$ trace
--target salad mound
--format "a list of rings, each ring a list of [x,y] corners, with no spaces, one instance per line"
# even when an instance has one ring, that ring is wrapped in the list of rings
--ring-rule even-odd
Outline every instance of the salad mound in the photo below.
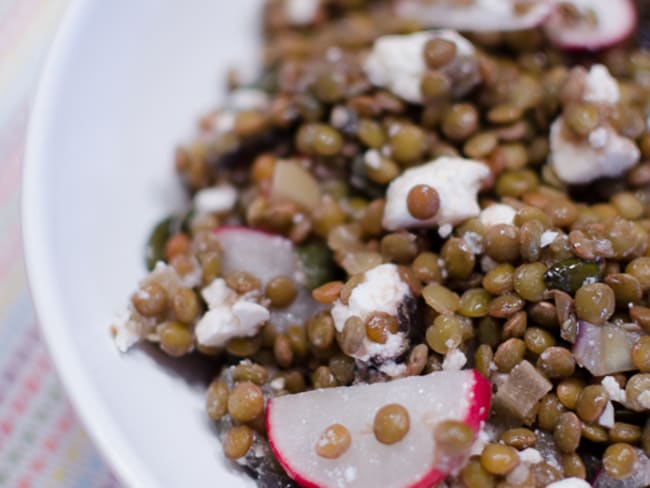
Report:
[[[155,225],[145,251],[148,271],[111,327],[117,348],[124,352],[138,343],[151,343],[172,357],[203,355],[221,368],[206,390],[206,408],[226,456],[264,487],[556,487],[646,487],[650,478],[650,54],[635,42],[639,13],[631,0],[266,0],[262,13],[263,44],[258,75],[251,80],[233,70],[227,77],[228,92],[221,105],[200,117],[194,139],[178,147],[174,162],[180,182],[187,188],[188,206]]]

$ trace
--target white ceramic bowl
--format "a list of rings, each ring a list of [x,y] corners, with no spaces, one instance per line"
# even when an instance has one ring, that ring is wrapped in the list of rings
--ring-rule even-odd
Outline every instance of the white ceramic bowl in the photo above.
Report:
[[[29,279],[42,329],[60,376],[85,426],[124,484],[137,488],[243,486],[252,484],[223,461],[220,447],[203,412],[203,391],[190,376],[183,377],[138,350],[123,356],[114,349],[106,323],[125,304],[128,295],[144,272],[143,245],[153,222],[180,204],[182,194],[173,174],[173,147],[191,133],[197,115],[216,104],[221,92],[223,76],[228,66],[256,59],[258,0],[190,0],[161,2],[154,0],[79,0],[70,7],[46,64],[31,119],[24,175],[23,212],[24,242]]]

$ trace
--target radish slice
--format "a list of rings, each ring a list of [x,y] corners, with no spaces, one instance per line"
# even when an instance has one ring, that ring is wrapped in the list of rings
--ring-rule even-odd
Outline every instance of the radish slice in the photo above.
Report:
[[[637,22],[637,13],[633,0],[555,0],[556,8],[551,16],[545,24],[545,29],[550,40],[559,47],[569,50],[596,50],[606,48],[619,43],[632,34],[636,28]]]
[[[640,330],[633,328],[635,324],[617,325],[607,324],[600,326],[584,321],[579,321],[576,341],[573,348],[573,354],[578,364],[590,371],[595,376],[602,376],[636,369],[631,361],[631,350],[637,338],[641,335]]]
[[[298,293],[295,300],[290,306],[280,309],[271,308],[271,316],[270,320],[278,330],[283,330],[289,325],[302,323],[308,318],[324,308],[313,299],[304,285],[305,277],[299,261],[295,253],[293,243],[284,237],[249,228],[236,226],[224,226],[216,229],[216,235],[223,248],[222,267],[223,273],[238,271],[245,271],[257,277],[261,282],[263,288],[272,278],[283,275],[291,277],[297,283]]]
[[[492,385],[475,370],[432,373],[426,376],[413,376],[385,383],[366,384],[318,390],[275,398],[268,402],[266,422],[268,437],[273,452],[289,476],[305,487],[428,487],[436,484],[466,461],[466,456],[452,460],[444,457],[434,442],[433,430],[439,422],[450,419],[464,421],[477,433],[489,412]],[[408,410],[411,428],[401,441],[390,445],[379,443],[373,432],[373,418],[379,409],[388,403],[398,403]],[[337,423],[347,427],[351,437],[350,447],[338,459],[327,459],[316,454],[316,443],[327,427]]]
[[[406,18],[415,19],[421,22],[427,27],[433,27],[453,29],[465,31],[505,31],[529,29],[542,24],[552,12],[552,4],[547,0],[475,0],[464,6],[453,0],[399,0],[396,6],[397,15]]]
[[[230,226],[216,228],[216,235],[224,250],[222,261],[222,271],[226,273],[236,271],[245,271],[255,276],[261,281],[263,286],[274,277],[281,275],[290,276],[298,282],[302,282],[302,275],[297,257],[294,252],[293,243],[286,238],[246,227]]]

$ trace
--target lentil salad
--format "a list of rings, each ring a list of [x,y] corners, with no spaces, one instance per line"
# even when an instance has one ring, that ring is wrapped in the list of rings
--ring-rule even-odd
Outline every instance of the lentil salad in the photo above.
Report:
[[[476,428],[462,415],[436,418],[433,428],[419,421],[408,401],[374,403],[367,434],[387,453],[411,442],[414,430],[430,429],[429,441],[442,458],[434,460],[437,486],[502,487],[581,486],[645,486],[650,484],[650,249],[650,128],[650,54],[631,39],[615,39],[574,52],[558,41],[557,15],[575,31],[586,22],[598,29],[600,6],[585,9],[581,2],[508,1],[516,15],[498,29],[446,24],[443,16],[407,15],[418,2],[367,0],[268,0],[264,4],[262,69],[254,81],[229,72],[226,103],[200,118],[196,138],[176,150],[175,167],[192,200],[190,209],[164,219],[154,228],[147,246],[148,273],[132,296],[127,311],[111,325],[116,343],[122,352],[140,341],[153,343],[171,357],[199,354],[213,359],[221,370],[206,392],[206,413],[215,424],[226,457],[243,466],[260,486],[331,486],[302,475],[271,435],[271,403],[323,390],[354,397],[357,386],[394,385],[398,393],[408,379],[473,369],[492,384],[490,416]],[[316,433],[318,441],[301,446],[330,467],[350,457],[360,441],[354,423],[331,422]],[[420,8],[473,9],[483,14],[490,1],[421,1]],[[336,486],[363,486],[363,470],[335,473]],[[532,25],[516,24],[544,3],[551,10]],[[623,16],[617,1],[609,14]],[[429,486],[398,482],[393,486]]]

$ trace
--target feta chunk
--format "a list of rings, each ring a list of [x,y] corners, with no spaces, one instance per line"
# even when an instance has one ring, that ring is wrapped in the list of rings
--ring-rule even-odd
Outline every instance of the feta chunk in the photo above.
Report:
[[[474,254],[481,254],[483,251],[483,240],[482,236],[472,231],[468,231],[464,233],[462,238],[463,240]]]
[[[225,303],[229,303],[231,304],[235,302],[237,298],[237,294],[233,289],[229,288],[224,279],[218,278],[220,279],[215,279],[207,286],[201,290],[201,294],[209,309],[214,308]]]
[[[447,40],[456,44],[458,56],[474,56],[475,52],[474,46],[468,40],[451,30],[433,30],[404,35],[389,35],[378,38],[374,43],[370,54],[364,63],[364,71],[373,85],[388,88],[396,95],[411,103],[422,103],[421,80],[427,69],[424,57],[424,47],[429,40],[438,38]]]
[[[234,130],[237,113],[242,111],[253,110],[266,110],[270,104],[269,96],[264,92],[260,90],[249,88],[239,88],[232,91],[225,99],[220,110],[216,110],[202,118],[203,123],[199,133],[199,138],[206,142],[212,142],[215,137],[221,136]]]
[[[543,458],[541,454],[537,449],[531,448],[526,448],[518,453],[519,457],[521,461],[527,464],[537,464],[543,462]]]
[[[498,203],[489,206],[481,211],[479,218],[480,221],[484,226],[488,227],[501,224],[513,224],[516,213],[515,209],[509,205],[505,204],[498,204]]]
[[[383,312],[396,317],[400,320],[404,320],[403,315],[408,315],[407,304],[413,300],[409,285],[403,281],[395,264],[384,263],[364,273],[364,281],[354,287],[346,305],[339,299],[334,304],[330,312],[337,332],[342,332],[346,321],[353,316],[359,317],[363,322],[374,312]],[[364,342],[358,351],[354,354],[355,358],[366,363],[372,359],[378,359],[379,369],[390,376],[400,375],[404,372],[404,368],[390,360],[395,358],[402,354],[408,346],[408,340],[404,332],[400,331],[396,334],[390,334],[385,344],[379,344],[364,337]],[[381,362],[386,362],[383,369]]]
[[[300,26],[311,24],[314,20],[320,5],[320,0],[284,0],[284,8],[285,14],[291,25]]]
[[[396,315],[403,300],[411,294],[408,284],[402,280],[396,265],[389,263],[384,263],[364,273],[365,280],[354,288],[346,305],[338,299],[335,303],[331,312],[337,331],[342,332],[347,319],[353,316],[357,316],[364,320],[373,312],[384,312],[392,315]]]
[[[611,428],[614,426],[615,418],[613,405],[611,401],[608,401],[606,406],[602,413],[598,419],[598,424],[604,427]]]
[[[237,200],[237,191],[233,186],[226,184],[220,185],[203,189],[197,192],[194,197],[194,208],[198,214],[217,213],[223,213],[232,210]]]
[[[130,301],[126,308],[112,319],[109,326],[116,348],[122,352],[126,352],[144,336],[156,336],[155,328],[157,324],[157,319],[140,315]],[[148,295],[144,288],[150,283],[154,282],[162,287],[171,296],[180,288],[197,286],[196,270],[199,266],[198,261],[194,260],[194,270],[181,277],[174,268],[161,261],[157,262],[153,270],[139,282],[139,287],[135,295],[143,299],[147,299]],[[200,281],[201,276],[199,271],[198,280]]]
[[[116,347],[120,352],[126,352],[139,341],[140,337],[138,323],[131,319],[131,310],[127,307],[124,311],[120,312],[113,320],[110,325],[110,330],[113,336],[113,340]]]
[[[637,402],[641,409],[646,410],[650,410],[650,391],[646,390],[639,394],[637,398]]]
[[[548,485],[547,488],[591,488],[590,484],[584,480],[576,477],[572,477],[570,478],[566,478],[562,480],[554,482]]]
[[[229,109],[236,111],[257,110],[264,110],[268,108],[270,104],[269,96],[264,91],[252,88],[237,88],[231,92],[228,96],[226,103]]]
[[[199,321],[195,329],[196,337],[199,344],[209,347],[223,347],[228,340],[237,337],[249,337],[255,335],[263,323],[269,320],[270,314],[267,308],[254,301],[257,294],[251,293],[241,296],[227,286],[223,278],[217,278],[208,286],[203,289],[201,293],[209,309]]]
[[[542,234],[540,238],[540,247],[545,248],[543,247],[547,247],[553,243],[557,237],[559,237],[560,233],[555,231],[546,230]]]
[[[585,91],[583,95],[584,100],[589,102],[615,104],[619,101],[620,96],[619,87],[616,79],[612,77],[607,68],[601,64],[594,64],[591,68],[585,79]]]
[[[602,379],[601,384],[606,390],[610,399],[611,400],[623,404],[626,402],[626,395],[625,390],[621,388],[619,384],[614,377],[610,376],[606,376]]]
[[[634,141],[620,135],[610,124],[603,124],[591,131],[584,140],[576,139],[566,126],[564,119],[561,115],[552,125],[550,131],[550,154],[549,161],[561,181],[570,184],[586,184],[599,178],[618,176],[636,164],[640,158],[640,152]],[[610,74],[606,67],[597,63],[587,72],[582,68],[575,68],[570,75],[584,81],[583,100],[604,105],[611,105],[619,102],[620,94],[618,83]]]
[[[577,142],[568,136],[563,117],[559,117],[551,126],[550,142],[551,150],[550,162],[561,181],[570,184],[585,184],[602,177],[613,177],[618,176],[636,164],[640,158],[640,152],[636,144],[632,140],[619,135],[611,126],[602,126],[593,131],[598,131],[597,136],[585,142]]]
[[[446,371],[452,371],[461,370],[467,362],[467,358],[463,352],[455,348],[450,350],[445,356],[444,361],[443,359],[442,369]]]
[[[386,204],[382,223],[384,228],[388,230],[394,230],[411,227],[427,227],[442,226],[446,224],[455,225],[469,218],[478,216],[480,212],[477,196],[482,180],[491,175],[488,167],[482,163],[473,160],[456,157],[443,156],[422,165],[413,167],[406,170],[398,177],[391,182],[386,192]],[[440,201],[440,208],[435,216],[426,220],[415,219],[408,211],[407,200],[409,191],[418,184],[425,184],[434,188],[438,193]]]

